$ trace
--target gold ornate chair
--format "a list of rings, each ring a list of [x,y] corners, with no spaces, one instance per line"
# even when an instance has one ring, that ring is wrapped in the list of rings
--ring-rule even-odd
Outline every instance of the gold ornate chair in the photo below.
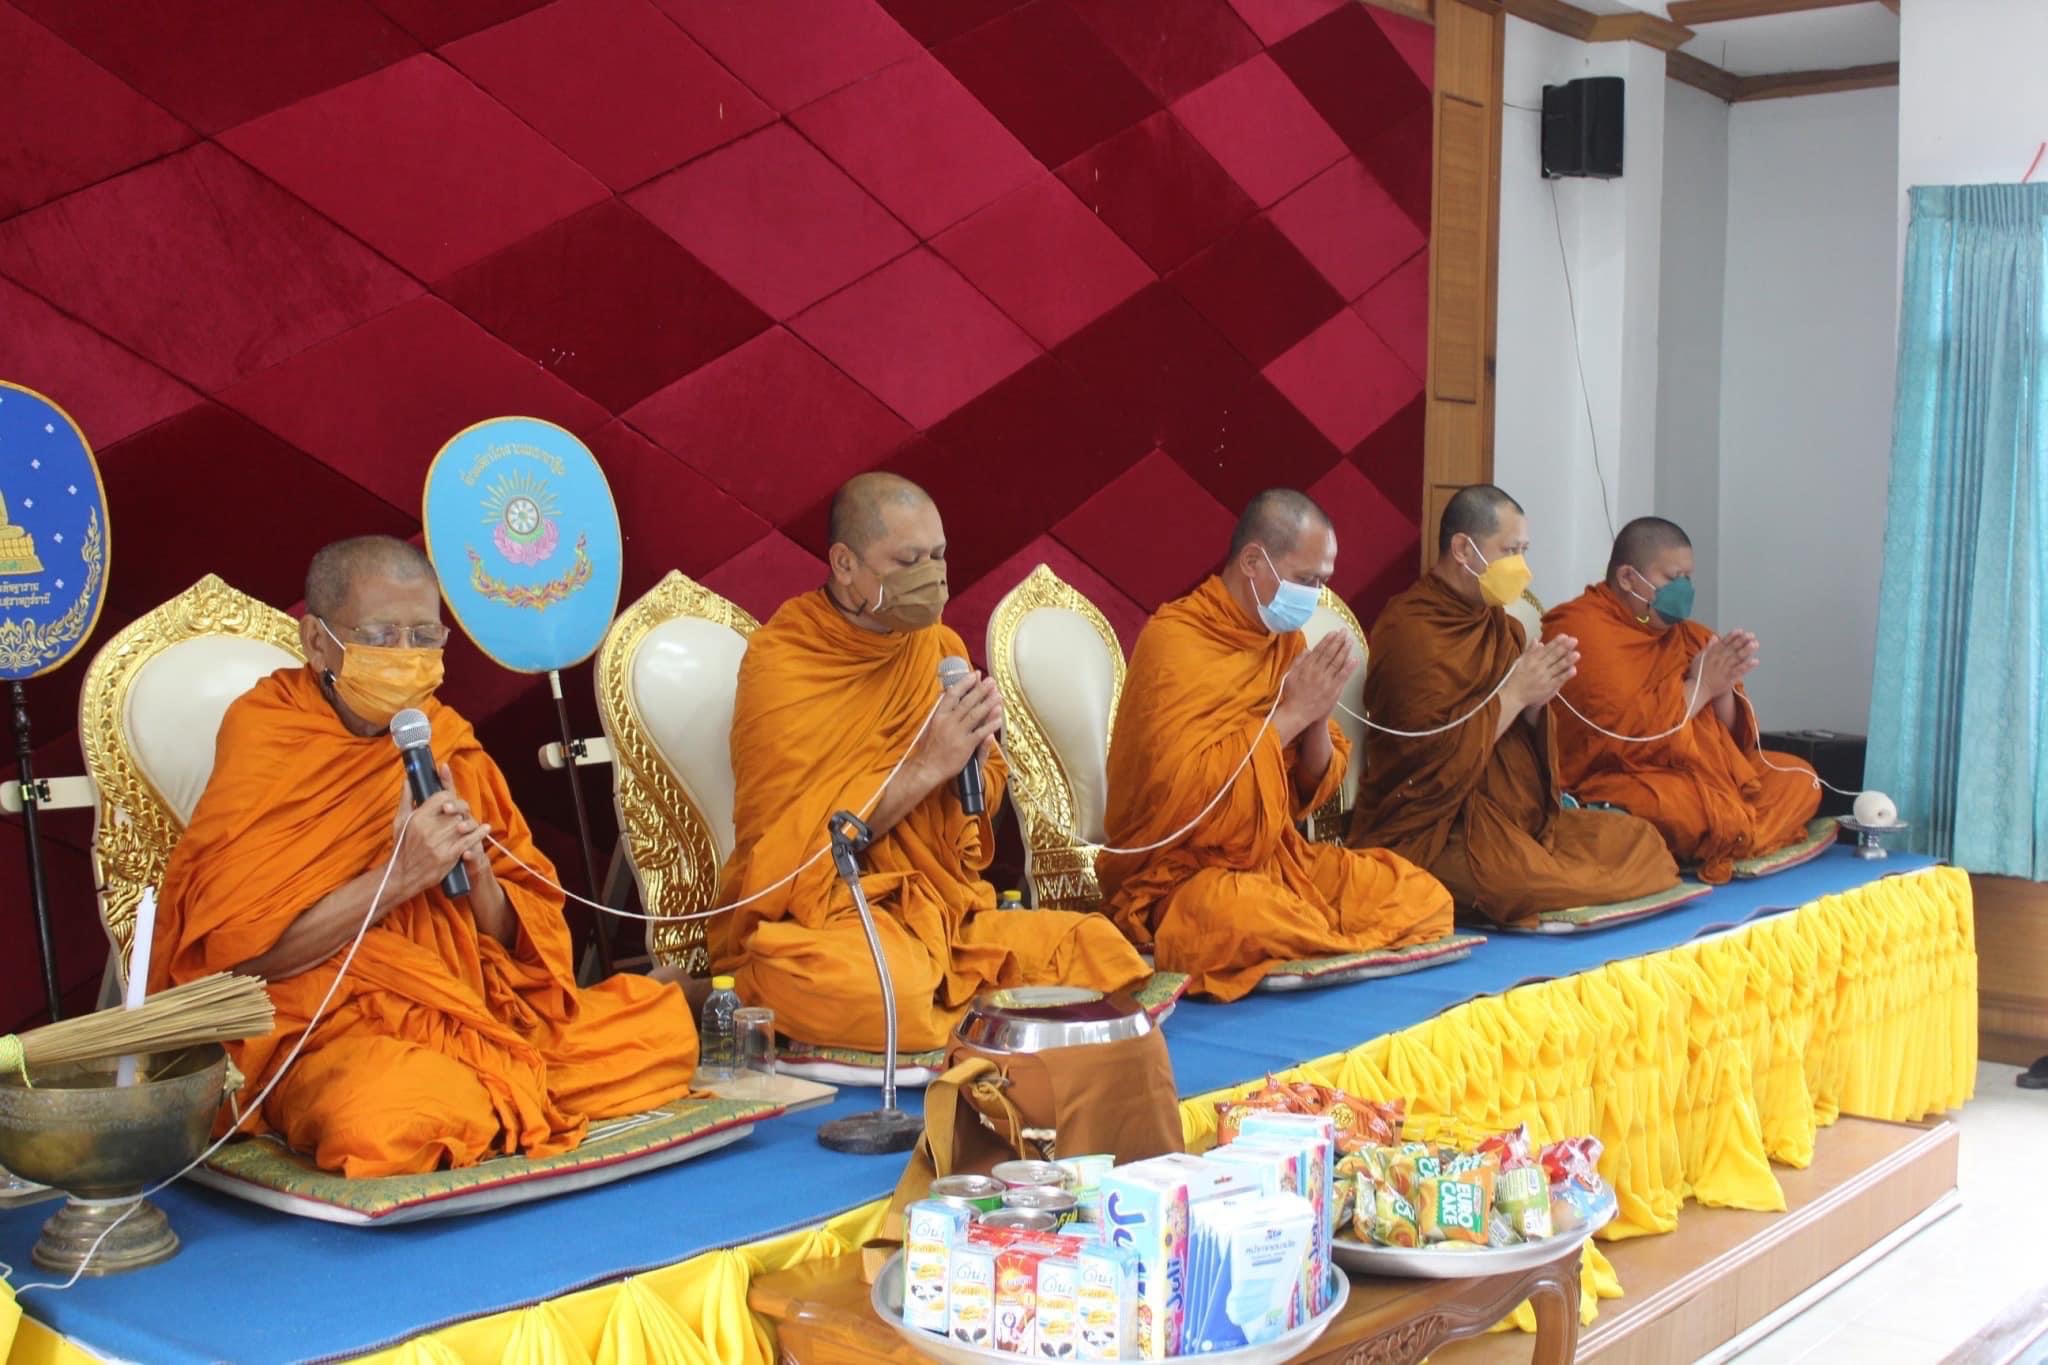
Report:
[[[650,914],[681,914],[708,908],[717,903],[722,865],[734,845],[734,787],[729,742],[739,665],[757,620],[733,603],[679,572],[672,572],[614,621],[597,654],[596,685],[601,722],[613,754],[615,806],[643,907]],[[703,921],[648,923],[647,948],[655,960],[701,976],[710,969]]]
[[[1341,790],[1336,797],[1312,814],[1307,823],[1309,838],[1329,842],[1344,842],[1348,834],[1349,819],[1366,761],[1366,735],[1364,725],[1341,709],[1334,716],[1350,745],[1350,754]],[[1347,604],[1326,585],[1321,590],[1319,603],[1303,634],[1311,648],[1332,630],[1347,629],[1356,642],[1361,665],[1345,683],[1338,700],[1352,712],[1364,713],[1363,692],[1369,649],[1366,633]]]
[[[1033,889],[1033,903],[1042,908],[1094,909],[1102,897],[1094,869],[1097,850],[1106,837],[1107,759],[1115,712],[1126,672],[1123,649],[1104,615],[1082,594],[1042,564],[997,604],[988,628],[987,659],[1004,701],[1006,751],[1011,762],[1010,793],[1023,830],[1027,877]]]
[[[262,678],[280,668],[303,663],[297,620],[209,575],[116,633],[92,658],[81,687],[79,735],[88,771],[98,789],[92,856],[101,918],[113,949],[113,975],[124,979],[136,907],[144,888],[160,885],[165,866],[211,775],[219,726],[227,706]]]

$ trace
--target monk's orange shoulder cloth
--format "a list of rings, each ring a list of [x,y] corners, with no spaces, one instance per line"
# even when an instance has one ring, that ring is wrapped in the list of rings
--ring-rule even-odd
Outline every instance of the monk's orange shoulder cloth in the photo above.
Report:
[[[883,634],[861,630],[843,617],[820,589],[789,600],[751,637],[741,666],[731,733],[731,755],[735,784],[735,845],[723,877],[726,900],[765,894],[708,926],[714,962],[730,963],[759,924],[788,918],[814,929],[853,903],[827,855],[804,864],[828,842],[828,817],[843,809],[864,816],[903,755],[911,748],[939,696],[938,665],[945,656],[968,657],[960,636],[942,624],[918,631]],[[995,850],[990,818],[1000,805],[1005,772],[999,752],[992,752],[984,765],[987,815],[969,819],[952,799],[921,801],[863,856],[864,888],[877,903],[906,878],[919,874],[962,915],[987,889],[977,879]]]
[[[1590,721],[1620,736],[1655,736],[1680,724],[1691,697],[1685,676],[1693,660],[1713,638],[1710,630],[1695,622],[1682,622],[1660,631],[1639,620],[1629,606],[1605,584],[1594,584],[1578,597],[1553,609],[1543,618],[1547,634],[1568,634],[1578,639],[1582,663],[1560,694]],[[1739,705],[1733,734],[1707,706],[1674,735],[1646,742],[1624,742],[1600,734],[1563,708],[1555,708],[1563,781],[1571,788],[1600,773],[1686,768],[1701,776],[1739,788],[1755,781],[1755,767],[1746,757],[1758,748],[1758,736],[1749,707]]]
[[[1435,729],[1480,708],[1469,720],[1442,734],[1415,739],[1368,731],[1366,771],[1360,781],[1351,842],[1356,846],[1384,847],[1427,867],[1441,855],[1460,813],[1482,782],[1495,749],[1501,700],[1487,700],[1524,648],[1523,627],[1504,611],[1464,600],[1432,574],[1428,574],[1387,604],[1369,632],[1371,647],[1363,693],[1366,714],[1379,724],[1410,731]],[[1527,795],[1540,819],[1543,795],[1533,792]],[[1529,776],[1542,782],[1540,769]]]
[[[397,752],[387,736],[357,737],[343,728],[308,668],[292,667],[268,676],[230,706],[222,721],[212,777],[170,862],[161,888],[151,989],[235,967],[270,950],[297,917],[347,882],[390,861],[404,780]],[[368,931],[323,1017],[313,1046],[355,1030],[444,1035],[466,1029],[504,1048],[529,1056],[532,1048],[485,1003],[509,984],[519,1001],[504,1004],[556,1022],[573,1019],[579,1007],[560,895],[495,851],[492,865],[521,926],[514,950],[478,933],[470,912],[434,888],[395,909]],[[536,847],[497,767],[481,748],[469,723],[450,708],[430,700],[434,754],[451,769],[455,789],[518,859],[552,881],[554,868]],[[232,1048],[253,1090],[298,1038],[336,978],[340,954],[323,965],[270,985],[278,1026],[271,1036]],[[376,1019],[385,1006],[358,1003],[372,995],[396,996],[418,1009],[402,1025],[384,1029]]]
[[[1341,784],[1350,748],[1333,723],[1333,757],[1319,791],[1303,803],[1292,780],[1293,753],[1269,727],[1259,733],[1289,669],[1307,647],[1300,631],[1272,633],[1246,617],[1219,578],[1212,576],[1192,594],[1163,606],[1139,634],[1118,709],[1108,763],[1107,836],[1112,846],[1138,847],[1160,840],[1195,819],[1255,746],[1247,768],[1195,829],[1168,847],[1145,855],[1104,855],[1097,870],[1119,926],[1141,945],[1151,940],[1151,915],[1161,898],[1200,868],[1263,869],[1273,862],[1284,840],[1303,840],[1293,822],[1326,802]]]

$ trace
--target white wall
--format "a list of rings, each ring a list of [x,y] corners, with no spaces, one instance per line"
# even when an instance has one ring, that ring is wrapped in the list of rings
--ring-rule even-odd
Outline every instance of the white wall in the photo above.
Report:
[[[1659,333],[1655,512],[1684,525],[1695,546],[1698,618],[1711,623],[1719,618],[1721,406],[1724,292],[1728,226],[1729,104],[1678,82],[1667,82],[1666,91]]]
[[[2048,133],[2048,77],[2043,70],[2044,54],[2048,54],[2048,4],[2040,0],[1942,0],[1901,6],[1898,167],[1901,225],[1904,221],[1904,191],[1914,185],[2018,181]]]
[[[1899,171],[1899,90],[1876,90],[1736,104],[1729,116],[1726,262],[1720,406],[1718,626],[1753,629],[1763,641],[1763,662],[1749,684],[1766,729],[1817,727],[1862,733],[1867,721],[1890,443]]]
[[[1650,509],[1655,477],[1657,216],[1662,213],[1662,55],[1633,43],[1584,44],[1510,16],[1505,53],[1496,389],[1495,481],[1524,505],[1531,519],[1533,590],[1547,605],[1568,599],[1601,574],[1612,539],[1607,524]],[[1545,181],[1540,174],[1540,112],[1543,86],[1595,75],[1619,75],[1626,80],[1623,178]],[[1582,393],[1564,260],[1576,298],[1585,373]],[[1598,473],[1586,414],[1589,397],[1598,439]]]

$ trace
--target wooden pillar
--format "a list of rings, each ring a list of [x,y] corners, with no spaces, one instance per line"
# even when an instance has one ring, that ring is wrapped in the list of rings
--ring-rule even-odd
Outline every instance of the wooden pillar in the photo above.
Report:
[[[1494,383],[1505,16],[1502,0],[1435,0],[1435,116],[1428,363],[1421,563],[1426,568],[1436,558],[1436,530],[1444,503],[1461,486],[1491,480],[1493,467]]]

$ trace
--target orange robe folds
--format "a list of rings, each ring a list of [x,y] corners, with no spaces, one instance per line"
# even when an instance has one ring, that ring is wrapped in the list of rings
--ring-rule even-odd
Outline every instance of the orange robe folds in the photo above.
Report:
[[[1557,708],[1563,781],[1583,800],[1613,803],[1653,823],[1681,862],[1698,863],[1701,880],[1719,884],[1730,879],[1733,861],[1768,853],[1802,838],[1821,798],[1810,767],[1791,755],[1761,753],[1754,713],[1738,701],[1733,734],[1708,704],[1677,735],[1647,743],[1628,743],[1601,736],[1562,708]],[[1679,722],[1691,696],[1684,674],[1712,636],[1704,626],[1688,621],[1662,631],[1636,619],[1635,611],[1603,583],[1545,615],[1545,632],[1570,634],[1579,640],[1581,664],[1562,695],[1590,720],[1620,735],[1657,735]],[[1774,771],[1762,758],[1794,771]]]
[[[1458,901],[1505,925],[1548,911],[1624,901],[1673,887],[1680,877],[1656,830],[1639,819],[1610,813],[1561,809],[1553,723],[1538,728],[1519,718],[1495,741],[1502,703],[1496,696],[1455,730],[1417,740],[1368,731],[1368,761],[1354,810],[1351,843],[1388,848],[1426,867],[1448,886]],[[1467,602],[1433,575],[1428,575],[1389,603],[1372,628],[1370,664],[1364,684],[1365,712],[1381,724],[1410,731],[1431,729],[1475,711],[1524,650],[1523,627],[1504,611]]]
[[[494,850],[493,868],[520,926],[512,949],[479,932],[468,908],[434,888],[396,907],[369,929],[308,1042],[262,1108],[263,1121],[324,1168],[355,1177],[418,1173],[505,1153],[547,1156],[575,1148],[589,1120],[643,1111],[687,1093],[698,1053],[695,1029],[679,988],[624,974],[579,991],[560,896]],[[344,729],[307,668],[272,673],[229,707],[220,730],[215,769],[163,879],[151,976],[153,989],[234,967],[270,950],[297,917],[344,883],[389,862],[404,780],[388,736],[357,737]],[[452,772],[454,788],[520,861],[553,878],[498,770],[456,711],[429,701],[434,753]],[[317,967],[269,985],[278,1021],[271,1036],[230,1046],[247,1078],[243,1103],[269,1082],[335,982],[345,948]]]
[[[1190,989],[1224,1000],[1238,999],[1281,962],[1434,941],[1452,929],[1452,898],[1439,882],[1397,855],[1310,842],[1294,823],[1327,801],[1341,785],[1349,744],[1332,723],[1333,757],[1316,794],[1302,802],[1292,779],[1295,750],[1263,724],[1287,670],[1307,647],[1299,631],[1275,635],[1247,616],[1213,576],[1195,592],[1163,607],[1140,633],[1120,703],[1108,768],[1107,834],[1111,846],[1138,847],[1160,840],[1193,820],[1256,745],[1251,761],[1205,818],[1189,834],[1155,853],[1102,856],[1097,865],[1112,915],[1135,943],[1153,946],[1160,969],[1188,973]]]
[[[874,1051],[885,1045],[883,1010],[870,952],[851,895],[826,854],[827,820],[839,810],[865,815],[898,761],[910,749],[939,695],[937,664],[947,656],[967,657],[959,636],[942,625],[911,633],[874,634],[849,623],[820,590],[790,600],[750,639],[741,667],[731,734],[736,840],[724,877],[725,900],[760,897],[709,924],[709,945],[718,970],[734,974],[743,999],[775,1010],[778,1030],[810,1043]],[[1002,796],[1006,769],[997,753],[985,765],[987,813],[971,819],[961,811],[952,782],[942,783],[864,853],[862,885],[875,917],[897,1000],[899,1052],[939,1048],[974,995],[994,987],[1062,983],[1112,990],[1134,986],[1150,975],[1142,960],[1102,917],[1050,911],[998,911],[995,890],[983,877],[995,847],[991,820]]]

